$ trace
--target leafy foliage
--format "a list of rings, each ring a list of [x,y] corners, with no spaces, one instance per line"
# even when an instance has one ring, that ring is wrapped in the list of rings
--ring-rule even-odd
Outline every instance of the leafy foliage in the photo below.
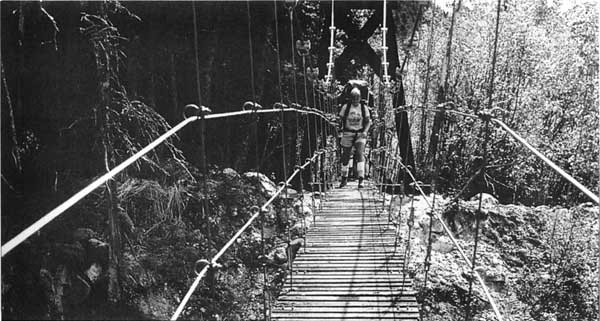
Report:
[[[598,164],[595,151],[599,149],[597,130],[600,124],[597,111],[598,65],[596,3],[589,2],[570,6],[567,2],[546,3],[542,2],[526,3],[510,2],[501,8],[497,63],[492,106],[503,110],[499,117],[543,153],[585,185],[594,188],[598,186]],[[495,3],[464,3],[458,15],[454,32],[452,63],[447,99],[455,103],[455,110],[473,113],[486,107],[490,74],[491,48],[494,39]],[[487,150],[489,163],[496,167],[488,173],[493,179],[494,190],[503,202],[520,202],[528,204],[576,202],[586,198],[502,131],[492,126]],[[442,174],[446,187],[458,188],[467,181],[470,155],[482,155],[482,123],[459,116],[450,116],[447,127],[443,134],[444,145],[440,153],[445,169]],[[443,55],[449,19],[438,7],[435,19],[431,19],[431,9],[425,15],[425,20],[434,24],[431,75],[434,84],[441,82]],[[419,104],[423,100],[424,76],[426,72],[426,50],[419,50],[408,67],[407,101]],[[413,130],[420,127],[421,110],[413,110]],[[430,38],[429,28],[421,28],[419,38],[422,44]],[[434,86],[430,86],[428,101],[435,102]],[[431,176],[430,169],[422,168],[423,175]],[[431,116],[426,126],[431,126]]]

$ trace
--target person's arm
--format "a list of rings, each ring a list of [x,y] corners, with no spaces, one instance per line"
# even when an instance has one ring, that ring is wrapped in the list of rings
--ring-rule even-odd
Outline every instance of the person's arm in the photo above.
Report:
[[[343,116],[345,113],[347,106],[347,104],[344,104],[341,109],[338,115],[338,127],[339,131],[343,131],[344,125],[346,124],[343,124]]]
[[[369,110],[366,106],[365,109],[365,123],[363,133],[365,136],[369,134],[368,133],[372,123]]]

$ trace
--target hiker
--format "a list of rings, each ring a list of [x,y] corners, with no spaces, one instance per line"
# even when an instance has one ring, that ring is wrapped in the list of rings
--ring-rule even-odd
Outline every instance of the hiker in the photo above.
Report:
[[[339,114],[341,122],[340,127],[342,132],[340,144],[342,146],[341,163],[341,169],[342,175],[340,187],[341,188],[347,185],[347,180],[348,176],[350,155],[353,147],[356,149],[356,157],[354,160],[356,163],[358,175],[358,188],[363,188],[362,184],[365,173],[365,159],[364,152],[367,138],[367,134],[371,125],[370,113],[368,108],[361,100],[361,91],[357,88],[353,88],[350,93],[350,103],[346,103],[341,109]]]

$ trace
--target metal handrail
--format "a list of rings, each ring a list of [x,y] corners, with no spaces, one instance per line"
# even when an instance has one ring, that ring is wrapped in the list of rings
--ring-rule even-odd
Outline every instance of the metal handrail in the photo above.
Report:
[[[557,165],[529,143],[522,137],[503,122],[487,113],[471,114],[449,109],[433,109],[425,107],[416,107],[432,113],[442,112],[442,111],[455,114],[466,117],[488,121],[498,126],[532,152],[536,156],[553,169],[557,173],[565,178],[570,183],[576,187],[593,201],[598,204],[600,204],[600,200],[599,196],[595,194],[569,174]],[[442,105],[437,106],[439,107],[443,107]]]
[[[281,104],[282,108],[276,109],[257,109],[215,114],[207,114],[211,110],[204,106],[187,105],[185,110],[195,110],[196,115],[189,115],[184,114],[184,120],[139,151],[114,168],[97,179],[84,188],[61,204],[43,216],[24,230],[1,246],[1,256],[4,256],[31,236],[97,188],[111,179],[117,174],[141,158],[146,154],[168,138],[172,136],[190,123],[200,119],[214,119],[252,114],[258,113],[262,114],[280,112],[288,112],[311,113],[316,115],[325,119],[331,124],[324,114],[313,112],[306,110],[290,108],[284,108],[285,105]],[[247,106],[248,101],[243,106]]]

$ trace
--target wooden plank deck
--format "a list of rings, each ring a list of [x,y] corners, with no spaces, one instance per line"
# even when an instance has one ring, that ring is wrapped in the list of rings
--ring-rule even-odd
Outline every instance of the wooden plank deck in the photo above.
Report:
[[[377,215],[381,199],[375,199],[370,188],[358,190],[355,183],[350,182],[346,188],[333,190],[316,218],[316,224],[309,229],[306,236],[306,247],[299,252],[293,263],[293,273],[286,277],[284,287],[272,310],[272,320],[285,321],[318,320],[419,320],[419,308],[412,286],[412,280],[402,274],[403,255],[400,246],[396,247],[393,225],[387,225],[387,215]]]

